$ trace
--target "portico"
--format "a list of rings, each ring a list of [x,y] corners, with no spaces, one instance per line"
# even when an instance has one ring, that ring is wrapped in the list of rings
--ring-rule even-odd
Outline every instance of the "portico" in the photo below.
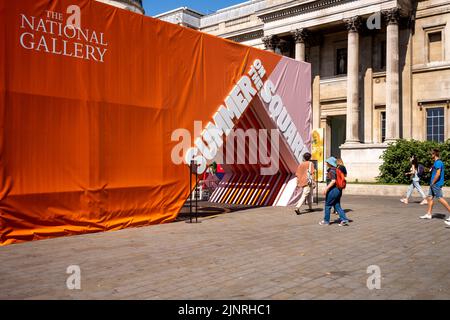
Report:
[[[335,8],[334,19],[331,14],[322,24],[317,21],[306,20],[297,24],[292,21],[298,27],[290,31],[293,51],[289,54],[297,60],[311,62],[313,71],[312,85],[313,95],[312,102],[314,113],[314,127],[325,128],[326,156],[342,157],[349,169],[349,179],[358,180],[373,180],[378,174],[378,167],[381,162],[379,158],[388,143],[401,138],[399,71],[399,26],[401,14],[406,21],[410,13],[407,9],[402,11],[393,1],[392,6],[382,10],[374,10],[362,15],[360,6],[353,16],[351,10],[342,13],[342,8]],[[272,33],[265,36],[263,41],[266,48],[275,52],[282,52],[279,39],[286,35],[285,26],[276,26],[275,13],[267,12],[260,16],[265,23],[265,33]],[[374,113],[377,113],[377,121],[381,114],[374,107],[374,92],[385,97],[382,104],[384,120],[383,137],[379,137],[381,123],[374,124]],[[373,53],[373,43],[382,44],[382,52],[377,53],[385,59],[382,64]],[[382,93],[378,81],[380,71],[384,78]],[[373,62],[377,62],[378,66],[373,66]],[[379,72],[374,75],[374,68]],[[332,6],[328,12],[333,13]],[[285,9],[285,13],[289,12],[291,9]],[[377,137],[373,137],[376,130]],[[350,2],[346,6],[351,7]]]

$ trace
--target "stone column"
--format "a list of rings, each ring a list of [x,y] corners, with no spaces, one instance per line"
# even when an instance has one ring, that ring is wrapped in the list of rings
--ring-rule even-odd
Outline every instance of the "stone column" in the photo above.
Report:
[[[276,52],[275,51],[280,44],[280,38],[276,35],[270,35],[262,38],[262,40],[266,49],[267,50],[272,52]]]
[[[399,24],[398,26],[399,18],[399,9],[397,8],[387,10],[383,11],[387,24],[387,28],[386,45],[387,49],[386,56],[386,142],[392,142],[400,138],[400,117],[399,94]]]
[[[325,148],[324,152],[325,158],[332,156],[331,151],[331,136],[332,138],[331,125],[330,118],[326,116],[322,116],[320,119],[320,128],[324,129]]]
[[[364,134],[364,137],[360,139],[363,140],[365,144],[373,144],[373,79],[372,58],[373,52],[372,43],[373,39],[371,35],[361,38],[361,67],[363,79],[363,88],[359,91],[363,96],[361,106],[361,110],[365,111],[360,117],[363,122]]]
[[[305,43],[307,35],[307,29],[306,29],[300,28],[302,29],[296,29],[291,32],[294,38],[295,42],[295,59],[299,61],[305,61],[305,57],[306,55],[305,51],[306,47]]]
[[[346,128],[346,143],[360,143],[359,126],[359,31],[361,24],[361,19],[358,15],[349,19],[344,20],[346,24],[348,31],[347,67],[347,105]]]
[[[320,104],[320,47],[320,43],[315,43],[317,45],[311,46],[310,53],[310,57],[312,76],[312,99],[313,121],[313,129],[320,128],[321,105]]]
[[[402,88],[400,93],[402,96],[402,122],[403,126],[400,130],[402,138],[407,139],[413,139],[413,130],[414,126],[413,119],[413,112],[417,110],[417,108],[413,108],[413,104],[412,97],[413,99],[412,84],[412,55],[413,33],[414,31],[410,24],[403,32],[399,31],[400,52],[399,59],[404,68],[400,68],[400,76]],[[401,62],[404,56],[404,64]]]

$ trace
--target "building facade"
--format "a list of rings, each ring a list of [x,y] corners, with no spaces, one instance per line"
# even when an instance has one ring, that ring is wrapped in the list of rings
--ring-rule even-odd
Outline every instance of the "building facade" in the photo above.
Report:
[[[97,0],[97,1],[105,3],[123,9],[131,11],[136,13],[143,14],[145,13],[144,8],[143,10],[142,0]]]
[[[389,143],[399,138],[444,141],[450,138],[450,1],[444,0],[252,0],[204,16],[185,7],[157,16],[157,18],[200,30],[218,36],[308,62],[312,65],[312,93],[313,127],[325,129],[325,154],[343,158],[349,170],[349,180],[372,181],[379,175],[380,156]]]

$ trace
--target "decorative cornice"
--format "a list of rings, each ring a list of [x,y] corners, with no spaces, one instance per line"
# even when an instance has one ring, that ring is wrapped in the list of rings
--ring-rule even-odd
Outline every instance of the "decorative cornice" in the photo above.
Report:
[[[253,32],[242,34],[241,34],[227,38],[228,39],[232,41],[238,42],[242,42],[251,40],[258,39],[262,38],[264,34],[263,30],[258,30]]]
[[[279,45],[281,40],[280,39],[277,35],[270,35],[262,38],[262,40],[266,48],[266,49],[274,51]]]
[[[447,108],[450,108],[450,97],[445,97],[447,98],[428,99],[418,100],[417,102],[419,106],[421,106],[429,104],[446,104]]]
[[[383,10],[382,13],[384,17],[386,22],[388,25],[393,24],[398,24],[400,19],[400,12],[399,8],[390,8],[392,9]]]
[[[349,32],[358,32],[361,30],[362,24],[362,20],[360,16],[355,16],[348,19],[344,19],[344,23],[346,24],[346,27]]]
[[[305,43],[307,38],[308,38],[309,33],[307,29],[305,28],[300,28],[302,29],[298,29],[291,31],[291,33],[296,43]]]
[[[294,6],[286,7],[286,5],[284,4],[278,6],[272,7],[267,10],[263,10],[257,15],[264,23],[286,18],[294,16],[308,12],[320,10],[329,7],[336,5],[351,2],[358,1],[360,0],[320,0],[310,3],[301,3]]]

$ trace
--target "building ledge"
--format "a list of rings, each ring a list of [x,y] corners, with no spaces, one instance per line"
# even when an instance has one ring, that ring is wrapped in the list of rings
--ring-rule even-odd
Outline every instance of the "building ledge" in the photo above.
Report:
[[[340,102],[346,102],[347,98],[348,97],[343,96],[342,97],[338,97],[328,98],[322,99],[320,100],[321,104],[330,104]]]
[[[261,37],[265,36],[264,35],[263,32],[262,25],[257,25],[255,26],[254,26],[230,32],[219,34],[217,34],[217,36],[228,39],[233,38],[244,37],[249,34],[254,33],[262,33]]]
[[[335,76],[332,76],[320,79],[320,83],[323,84],[336,82],[347,81],[347,75],[339,75]]]
[[[444,70],[450,69],[450,61],[444,61],[440,62],[434,62],[423,64],[414,65],[412,68],[412,72],[415,73]]]
[[[285,3],[267,8],[258,12],[258,16],[262,21],[267,22],[282,19],[301,14],[309,12],[315,11],[349,2],[355,2],[355,0],[330,0],[326,1],[320,0],[306,0],[299,3],[297,2],[292,3],[292,2]]]
[[[450,109],[450,97],[446,97],[448,98],[444,98],[426,99],[422,99],[417,101],[417,103],[421,110],[423,109],[421,108],[428,105],[441,104],[445,103],[448,109],[449,107]]]
[[[345,143],[339,147],[342,149],[385,149],[389,146],[388,145],[387,143]]]
[[[255,31],[237,35],[235,36],[228,36],[223,38],[225,38],[232,41],[239,42],[239,43],[242,42],[253,40],[260,39],[264,36],[264,33],[262,29]]]
[[[386,76],[386,72],[384,69],[383,71],[379,71],[373,72],[373,78],[381,78]]]

